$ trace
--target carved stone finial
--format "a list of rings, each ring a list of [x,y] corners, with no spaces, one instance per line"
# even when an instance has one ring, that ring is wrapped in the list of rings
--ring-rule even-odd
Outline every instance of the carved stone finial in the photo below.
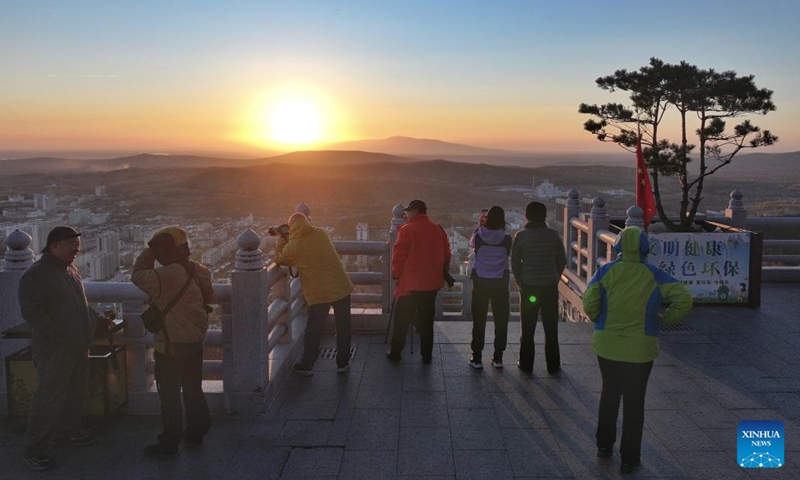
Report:
[[[644,228],[643,209],[637,205],[634,205],[626,210],[627,218],[625,224],[626,227],[634,226]]]
[[[404,214],[404,210],[405,206],[402,204],[397,204],[392,210],[393,217],[390,223],[390,234],[394,235],[397,229],[405,223]]]
[[[743,194],[740,190],[736,189],[730,193],[730,198],[728,208],[731,209],[739,209],[744,207],[743,198]]]
[[[243,250],[257,250],[260,244],[261,238],[254,230],[249,228],[246,230],[237,237],[237,245]]]
[[[8,249],[15,250],[23,250],[30,247],[32,242],[32,238],[29,234],[18,229],[16,229],[7,236],[6,240],[6,244]]]
[[[725,212],[725,216],[729,218],[730,224],[731,226],[739,228],[746,228],[747,224],[747,210],[742,199],[744,196],[742,192],[735,188],[730,194],[730,198],[728,206]]]
[[[595,197],[592,201],[592,205],[591,214],[592,218],[604,218],[607,216],[605,208],[606,200],[602,197]]]
[[[6,237],[7,252],[5,256],[5,270],[10,271],[24,271],[34,262],[35,254],[30,248],[32,241],[32,237],[28,234],[18,229],[16,229]]]
[[[310,217],[311,215],[311,208],[306,204],[302,202],[296,206],[294,211],[302,213],[307,216],[305,217]]]
[[[572,210],[580,209],[580,194],[578,190],[573,188],[568,192],[567,207]]]
[[[240,247],[236,254],[236,259],[235,270],[242,271],[255,271],[263,269],[264,265],[262,251],[259,249],[261,238],[256,232],[251,229],[247,229],[237,237],[237,245]]]
[[[404,214],[405,205],[402,204],[402,203],[398,203],[392,210],[393,216],[395,218],[402,218]]]

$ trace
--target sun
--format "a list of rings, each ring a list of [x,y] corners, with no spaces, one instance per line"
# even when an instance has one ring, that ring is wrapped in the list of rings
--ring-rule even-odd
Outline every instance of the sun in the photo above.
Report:
[[[318,141],[321,136],[321,118],[319,112],[312,103],[306,100],[294,99],[287,99],[277,103],[272,110],[270,117],[270,136],[273,141],[281,144],[298,145],[310,144]]]

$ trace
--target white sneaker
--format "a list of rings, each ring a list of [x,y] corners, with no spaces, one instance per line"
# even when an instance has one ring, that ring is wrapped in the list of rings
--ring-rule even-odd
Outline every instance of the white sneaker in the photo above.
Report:
[[[350,368],[352,364],[352,362],[348,362],[346,365],[337,367],[337,372],[339,373],[343,373],[347,372]]]
[[[481,360],[476,360],[475,361],[474,356],[471,356],[469,360],[469,365],[474,369],[482,369],[483,367]]]

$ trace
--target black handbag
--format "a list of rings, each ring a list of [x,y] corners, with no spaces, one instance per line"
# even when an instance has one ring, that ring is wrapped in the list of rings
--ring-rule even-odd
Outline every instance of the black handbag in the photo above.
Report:
[[[158,306],[154,301],[150,302],[148,307],[141,315],[143,323],[147,331],[151,333],[156,333],[165,328],[165,319],[168,312],[174,307],[185,292],[191,282],[193,275],[190,274],[182,288],[173,300],[162,310]]]

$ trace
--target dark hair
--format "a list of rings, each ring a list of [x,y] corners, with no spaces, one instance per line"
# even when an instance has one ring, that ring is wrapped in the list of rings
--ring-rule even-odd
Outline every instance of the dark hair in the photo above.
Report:
[[[533,201],[529,203],[526,208],[526,217],[528,221],[544,222],[546,219],[546,214],[547,210],[545,204],[538,202]]]
[[[486,228],[493,230],[505,229],[506,226],[504,210],[499,206],[492,206],[488,211],[486,215]]]

